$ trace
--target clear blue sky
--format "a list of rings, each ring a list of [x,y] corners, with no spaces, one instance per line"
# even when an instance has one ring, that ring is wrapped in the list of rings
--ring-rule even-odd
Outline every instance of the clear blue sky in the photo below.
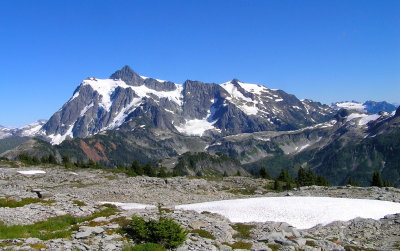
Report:
[[[88,76],[106,78],[116,70],[127,64],[140,74],[181,83],[187,79],[220,83],[236,78],[246,82],[263,84],[271,88],[278,88],[302,98],[309,98],[326,103],[345,100],[368,100],[400,102],[400,1],[379,0],[373,1],[332,0],[304,1],[269,0],[151,1],[99,1],[41,1],[10,1],[2,0],[0,7],[0,124],[7,126],[20,126],[38,119],[47,119],[68,100],[79,83]]]

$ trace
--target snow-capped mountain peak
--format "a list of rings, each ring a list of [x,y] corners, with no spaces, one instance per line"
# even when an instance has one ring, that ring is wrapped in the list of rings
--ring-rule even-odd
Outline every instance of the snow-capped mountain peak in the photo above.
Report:
[[[321,122],[331,117],[330,108],[317,102],[308,101],[302,102],[295,97],[280,90],[273,90],[261,85],[245,83],[235,79],[219,85],[187,80],[183,85],[167,81],[142,76],[134,72],[130,67],[126,66],[111,75],[109,79],[89,78],[83,81],[74,93],[72,98],[58,111],[48,121],[41,131],[42,135],[54,144],[58,144],[70,137],[84,137],[108,130],[131,130],[150,128],[188,135],[203,136],[207,134],[218,135],[226,135],[244,132],[283,129],[295,129]]]

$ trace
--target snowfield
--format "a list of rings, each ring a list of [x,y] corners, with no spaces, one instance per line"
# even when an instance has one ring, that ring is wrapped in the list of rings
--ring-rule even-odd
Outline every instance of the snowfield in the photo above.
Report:
[[[359,217],[366,218],[379,219],[388,214],[400,213],[400,203],[374,200],[322,197],[261,197],[256,198],[229,200],[191,204],[176,206],[175,209],[193,210],[200,212],[206,211],[223,215],[233,222],[263,222],[267,221],[286,222],[299,229],[307,229],[320,224],[325,225],[334,221],[347,221]]]

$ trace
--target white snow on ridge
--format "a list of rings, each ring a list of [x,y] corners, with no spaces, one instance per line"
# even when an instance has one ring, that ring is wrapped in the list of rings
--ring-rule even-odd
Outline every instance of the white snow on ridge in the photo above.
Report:
[[[262,197],[256,198],[218,201],[199,203],[176,206],[177,209],[190,210],[194,210],[198,212],[206,211],[223,215],[233,222],[263,222],[267,221],[286,222],[299,229],[307,229],[319,224],[325,225],[335,221],[347,221],[359,217],[366,218],[379,219],[388,214],[400,213],[400,203],[384,201],[360,199],[337,198],[321,197]]]
[[[248,83],[238,82],[240,86],[248,92],[258,94],[260,95],[262,91],[263,92],[267,92],[268,90],[269,89],[264,86],[256,84],[252,84]]]
[[[229,93],[231,97],[227,97],[226,99],[233,103],[240,109],[245,113],[248,115],[255,115],[257,114],[259,110],[257,106],[258,103],[259,102],[243,95],[232,82],[227,82],[220,85],[222,87]],[[239,82],[240,86],[247,91],[258,93],[262,88],[257,85],[253,84],[246,84]]]
[[[173,91],[157,91],[149,88],[143,85],[141,86],[133,86],[127,85],[124,81],[120,80],[108,79],[98,79],[92,78],[83,81],[82,85],[89,85],[97,92],[102,96],[99,105],[108,111],[109,111],[112,104],[111,97],[112,94],[117,87],[125,88],[131,88],[140,98],[147,97],[150,93],[160,98],[167,98],[172,101],[180,105],[182,104],[182,89],[183,89],[182,85],[175,84],[177,88]],[[160,82],[164,82],[166,81],[160,80],[156,80]]]
[[[101,102],[98,104],[106,110],[109,111],[110,108],[112,104],[111,100],[111,96],[114,91],[117,87],[128,88],[130,87],[123,81],[121,80],[105,79],[101,79],[92,78],[85,80],[81,83],[84,85],[90,85],[93,89],[94,90],[101,95]]]
[[[253,102],[254,101],[250,98],[244,96],[237,88],[232,82],[227,82],[220,85],[222,87],[230,94],[232,98],[234,98],[242,100],[249,102]]]

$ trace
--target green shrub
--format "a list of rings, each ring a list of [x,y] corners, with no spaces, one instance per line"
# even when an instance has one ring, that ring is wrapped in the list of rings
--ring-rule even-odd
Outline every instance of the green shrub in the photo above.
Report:
[[[217,238],[214,236],[209,232],[205,230],[201,229],[195,229],[189,232],[194,233],[195,233],[199,235],[200,237],[205,238],[211,239],[214,240]]]
[[[166,251],[166,250],[161,244],[153,243],[145,243],[141,244],[133,246],[127,246],[123,248],[123,251]]]
[[[186,238],[186,233],[182,227],[172,219],[162,217],[158,220],[151,220],[147,221],[140,217],[133,216],[131,222],[128,227],[126,231],[133,239],[135,241],[139,243],[157,243],[162,245],[166,248],[176,248],[184,242]]]

